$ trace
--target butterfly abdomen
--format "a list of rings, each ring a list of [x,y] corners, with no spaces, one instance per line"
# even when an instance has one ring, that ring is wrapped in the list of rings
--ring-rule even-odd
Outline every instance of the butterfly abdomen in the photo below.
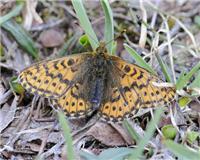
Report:
[[[95,106],[99,107],[100,103],[101,103],[104,89],[104,81],[101,80],[103,79],[97,79],[94,84],[94,86],[92,86],[91,91],[91,97],[90,102]]]

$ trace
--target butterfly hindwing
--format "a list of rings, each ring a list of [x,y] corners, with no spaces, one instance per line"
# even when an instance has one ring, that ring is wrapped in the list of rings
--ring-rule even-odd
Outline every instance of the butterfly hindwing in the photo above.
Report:
[[[90,114],[92,111],[91,106],[92,105],[80,96],[80,88],[82,87],[81,84],[77,83],[75,84],[65,92],[62,96],[57,99],[51,100],[53,101],[53,105],[57,107],[62,108],[66,115],[66,116],[71,117],[83,117]]]
[[[138,108],[140,104],[139,98],[136,92],[127,88],[126,89],[123,93],[120,92],[120,88],[115,87],[111,92],[110,96],[110,100],[102,104],[102,106],[99,112],[100,116],[105,120],[107,121],[111,121],[116,122],[121,121],[125,118],[129,118],[133,115],[132,114],[133,109]]]

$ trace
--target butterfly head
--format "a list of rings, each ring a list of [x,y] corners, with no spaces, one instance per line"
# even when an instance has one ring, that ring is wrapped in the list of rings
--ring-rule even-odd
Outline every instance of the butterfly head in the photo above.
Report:
[[[96,48],[96,54],[99,55],[103,56],[107,53],[106,44],[105,42],[100,42],[99,47]]]

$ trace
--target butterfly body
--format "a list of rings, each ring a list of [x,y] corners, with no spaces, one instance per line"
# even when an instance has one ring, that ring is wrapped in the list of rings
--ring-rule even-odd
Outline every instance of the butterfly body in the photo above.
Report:
[[[84,63],[80,65],[80,70],[78,76],[74,78],[76,82],[80,84],[82,87],[76,95],[84,99],[84,101],[89,102],[90,105],[93,110],[99,109],[102,103],[102,102],[106,101],[112,87],[116,86],[115,81],[116,83],[116,81],[112,72],[113,68],[110,57],[109,56],[106,49],[105,48],[103,52],[99,52],[102,50],[98,47],[95,53],[90,56],[89,56],[84,60],[85,62]],[[111,81],[111,79],[115,79],[114,81]]]
[[[173,100],[175,92],[173,87],[159,87],[152,84],[155,82],[162,82],[161,80],[144,69],[136,65],[128,63],[119,57],[110,55],[107,51],[104,43],[100,43],[99,47],[94,51],[80,54],[76,54],[53,60],[41,62],[27,68],[20,73],[19,78],[20,82],[25,89],[32,93],[52,99],[54,105],[63,109],[68,117],[81,117],[89,115],[96,110],[101,118],[106,121],[120,122],[125,118],[129,118],[133,116],[133,110],[148,107],[153,107],[165,104]]]

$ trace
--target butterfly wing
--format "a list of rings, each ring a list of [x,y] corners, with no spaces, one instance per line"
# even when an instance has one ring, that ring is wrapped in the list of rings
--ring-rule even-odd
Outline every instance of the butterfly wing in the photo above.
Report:
[[[150,74],[149,72],[142,68],[134,64],[130,64],[118,57],[114,56],[111,57],[114,68],[116,67],[115,76],[118,76],[119,85],[112,89],[110,96],[109,101],[103,103],[100,112],[100,116],[107,121],[121,121],[125,118],[129,118],[129,117],[133,116],[132,111],[135,109],[150,107],[154,107],[168,103],[173,99],[175,93],[174,88],[170,87],[159,87],[154,84],[154,81],[158,83],[163,82],[158,78]]]
[[[89,53],[86,53],[82,54],[76,54],[53,60],[45,61],[38,63],[35,64],[27,68],[20,73],[19,77],[19,81],[25,89],[29,91],[31,93],[46,97],[53,98],[57,98],[63,95],[72,85],[75,78],[76,73],[78,72],[81,67],[80,66],[84,61],[84,59],[91,55]]]
[[[57,99],[53,99],[52,101],[54,106],[57,107],[62,108],[65,113],[66,116],[73,118],[73,117],[77,117],[78,118],[83,117],[90,114],[92,111],[91,103],[87,102],[88,101],[81,96],[81,95],[83,87],[80,83],[77,83],[72,86],[67,92]]]
[[[127,90],[123,93],[120,92],[119,88],[115,87],[117,88],[113,88],[110,95],[109,101],[106,102],[102,104],[102,106],[100,109],[99,114],[102,119],[108,122],[108,121],[117,122],[121,121],[125,118],[130,118],[132,115],[133,117],[132,113],[133,109],[138,108],[139,108],[140,104],[140,99],[136,92],[133,90]]]

